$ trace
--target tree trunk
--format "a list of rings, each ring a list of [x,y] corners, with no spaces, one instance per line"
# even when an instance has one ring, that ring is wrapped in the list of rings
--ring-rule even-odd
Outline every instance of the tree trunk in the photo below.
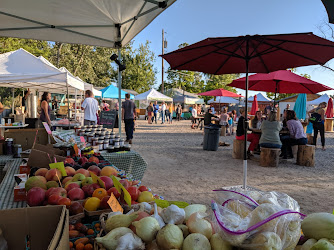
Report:
[[[56,62],[57,68],[59,68],[59,63],[60,59],[61,49],[63,45],[63,43],[58,43],[57,46],[58,44],[57,57],[57,64]]]
[[[73,75],[76,76],[78,70],[82,62],[86,51],[86,47],[84,48],[79,61],[74,71]]]
[[[314,167],[315,163],[315,158],[314,160],[315,154],[315,146],[313,145],[300,145],[298,146],[297,161],[297,165],[312,167]]]
[[[279,155],[281,150],[276,148],[265,148],[261,147],[260,160],[260,166],[267,167],[278,167],[279,159]]]

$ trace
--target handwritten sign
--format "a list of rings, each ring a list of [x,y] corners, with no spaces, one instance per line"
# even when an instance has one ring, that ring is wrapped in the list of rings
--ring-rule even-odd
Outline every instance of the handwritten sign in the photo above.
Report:
[[[55,163],[50,163],[49,165],[51,170],[52,169],[56,169],[60,170],[60,171],[62,175],[63,176],[67,176],[66,169],[65,171],[64,163],[62,162],[57,162]]]
[[[110,207],[113,211],[114,212],[121,212],[123,215],[123,209],[122,207],[112,192],[109,199],[107,202]]]
[[[113,183],[116,189],[117,189],[120,194],[123,192],[124,196],[124,199],[127,204],[131,207],[131,195],[129,193],[124,187],[115,177],[116,176],[112,176]]]
[[[117,115],[117,111],[113,110],[114,111],[101,111],[100,116],[100,124],[105,128],[113,129],[114,128]]]
[[[49,126],[46,122],[42,122],[43,125],[47,133],[50,135],[52,134],[51,130]]]
[[[74,147],[75,155],[78,156],[79,154],[79,149],[77,145],[78,144],[74,144],[73,149]]]

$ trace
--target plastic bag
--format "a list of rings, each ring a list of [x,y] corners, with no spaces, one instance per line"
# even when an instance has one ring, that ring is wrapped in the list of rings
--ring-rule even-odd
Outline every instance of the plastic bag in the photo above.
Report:
[[[288,195],[277,192],[265,192],[254,190],[245,190],[236,188],[232,190],[215,190],[217,194],[217,201],[212,201],[213,218],[213,222],[215,230],[221,237],[232,245],[250,249],[272,249],[283,250],[294,249],[297,244],[301,234],[301,219],[306,215],[299,213],[300,209],[298,203]]]

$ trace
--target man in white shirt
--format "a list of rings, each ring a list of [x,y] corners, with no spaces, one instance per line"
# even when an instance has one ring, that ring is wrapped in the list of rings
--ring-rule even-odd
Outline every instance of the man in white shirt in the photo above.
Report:
[[[192,126],[190,126],[194,129],[196,125],[196,119],[194,118],[197,118],[197,105],[193,105],[195,106],[193,107],[191,113],[192,111]]]
[[[166,106],[165,102],[163,102],[161,107],[161,111],[162,123],[160,124],[164,124],[165,120],[165,116]]]
[[[91,90],[86,90],[85,93],[85,99],[82,104],[81,107],[84,111],[84,125],[93,125],[97,124],[97,114],[99,107],[97,100],[93,97],[93,94]]]

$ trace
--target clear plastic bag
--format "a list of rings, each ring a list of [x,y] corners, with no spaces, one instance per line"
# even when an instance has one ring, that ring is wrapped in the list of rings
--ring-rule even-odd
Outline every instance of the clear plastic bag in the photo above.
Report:
[[[301,214],[299,206],[297,202],[289,196],[285,194],[277,192],[265,192],[254,190],[232,189],[234,190],[215,190],[217,195],[217,201],[212,201],[213,219],[214,229],[224,240],[228,241],[231,245],[249,249],[265,250],[270,249],[285,250],[294,249],[298,242],[301,234],[301,219],[306,216]]]

